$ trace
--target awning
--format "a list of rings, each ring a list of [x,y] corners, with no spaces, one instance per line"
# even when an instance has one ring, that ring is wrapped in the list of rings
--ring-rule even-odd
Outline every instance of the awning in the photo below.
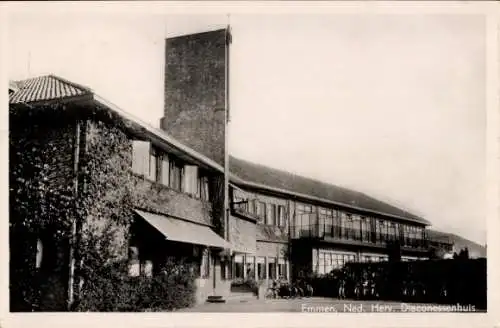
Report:
[[[229,248],[230,246],[228,242],[218,235],[209,227],[169,217],[168,216],[155,214],[138,210],[135,210],[135,212],[165,236],[167,240],[182,242],[201,245],[223,248]]]

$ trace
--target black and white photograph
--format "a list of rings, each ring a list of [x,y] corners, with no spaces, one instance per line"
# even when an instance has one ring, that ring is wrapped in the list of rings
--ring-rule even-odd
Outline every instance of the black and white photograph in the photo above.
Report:
[[[132,0],[128,11],[113,10],[124,3],[107,4],[107,10],[59,9],[58,3],[6,6],[2,50],[8,58],[2,75],[8,82],[8,252],[8,313],[86,312],[186,313],[308,313],[353,316],[362,313],[489,313],[488,280],[490,250],[488,246],[488,177],[487,52],[487,15],[464,10],[450,13],[407,11],[403,14],[312,11],[288,13],[214,9],[205,13],[164,9],[136,10]]]

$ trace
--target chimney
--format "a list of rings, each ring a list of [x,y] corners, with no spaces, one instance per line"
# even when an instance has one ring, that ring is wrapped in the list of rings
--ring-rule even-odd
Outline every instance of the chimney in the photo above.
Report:
[[[221,29],[213,31],[174,37],[166,39],[164,99],[164,115],[160,121],[161,128],[179,141],[224,166],[225,162],[226,114],[227,80],[228,48],[230,41],[228,29]]]

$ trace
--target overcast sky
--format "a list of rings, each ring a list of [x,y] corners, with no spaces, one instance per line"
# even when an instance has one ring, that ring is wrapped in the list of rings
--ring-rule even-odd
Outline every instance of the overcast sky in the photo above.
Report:
[[[483,244],[486,240],[485,161],[485,23],[481,16],[465,15],[329,15],[230,15],[234,41],[231,50],[231,105],[230,152],[235,156],[359,190],[414,212],[433,222],[435,228],[453,232]],[[108,100],[158,127],[163,108],[164,38],[169,36],[224,27],[228,22],[227,16],[104,15],[86,14],[43,14],[39,13],[11,15],[9,25],[9,78],[16,79],[51,73],[88,86]]]

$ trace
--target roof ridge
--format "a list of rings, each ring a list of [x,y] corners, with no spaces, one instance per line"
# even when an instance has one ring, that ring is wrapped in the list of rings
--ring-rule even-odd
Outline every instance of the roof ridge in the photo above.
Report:
[[[307,179],[314,182],[318,182],[325,185],[335,186],[335,187],[344,189],[348,191],[359,193],[363,193],[358,191],[351,189],[348,187],[323,181],[318,178],[311,177],[297,173],[277,168],[263,164],[258,163],[244,159],[243,159],[230,155],[230,157],[232,157],[237,160],[244,161],[253,165],[260,166],[264,168],[270,169],[296,176],[297,177]]]
[[[73,82],[67,79],[57,75],[53,74],[49,74],[45,76],[47,76],[55,79],[60,81],[61,82],[68,84],[76,88],[78,88],[90,93],[94,93],[94,91],[89,87]]]

